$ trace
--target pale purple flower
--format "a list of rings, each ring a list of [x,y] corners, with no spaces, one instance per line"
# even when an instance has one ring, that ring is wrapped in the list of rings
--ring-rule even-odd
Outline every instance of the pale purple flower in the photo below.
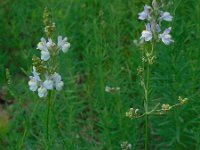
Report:
[[[48,48],[50,48],[54,46],[55,46],[55,44],[51,38],[49,38],[47,43],[46,44]]]
[[[38,87],[38,83],[36,79],[34,77],[30,76],[30,79],[28,83],[29,87],[30,90],[34,92],[36,91]]]
[[[172,21],[173,20],[173,16],[171,16],[169,12],[166,12],[160,11],[160,16],[161,14],[160,20],[162,21],[163,20],[168,21]]]
[[[35,66],[33,66],[33,73],[32,71],[33,75],[33,76],[28,77],[30,78],[29,83],[28,81],[29,89],[32,91],[36,91],[37,90],[39,81],[41,81],[40,76],[39,78],[39,73],[37,72]]]
[[[66,43],[62,46],[62,50],[64,53],[68,52],[68,51],[70,47],[70,43],[66,42],[68,43]]]
[[[168,45],[173,42],[175,41],[173,40],[172,39],[172,38],[170,34],[169,34],[171,30],[171,27],[170,27],[166,29],[165,30],[162,34],[159,34],[159,38],[161,39],[164,44]]]
[[[142,31],[142,36],[139,38],[146,41],[150,41],[152,39],[153,35],[151,31],[151,27],[149,23],[146,25],[146,30]]]
[[[41,60],[46,61],[50,59],[50,54],[48,50],[46,51],[47,50],[43,51],[45,50],[41,51]]]
[[[37,81],[41,81],[40,76],[39,78],[39,73],[37,71],[35,66],[33,66],[33,70],[32,74],[33,72],[33,76]]]
[[[67,42],[67,38],[66,36],[63,40],[62,37],[63,36],[58,36],[58,47],[65,53],[69,50],[70,46],[70,44],[71,43]]]
[[[64,85],[64,81],[63,83],[61,76],[57,73],[55,72],[52,77],[53,79],[56,90],[60,91],[60,89],[61,91]]]
[[[42,86],[38,89],[38,95],[40,98],[45,97],[47,96],[48,92],[46,88]]]
[[[51,40],[47,42],[46,42],[45,38],[41,38],[41,42],[38,43],[37,48],[37,49],[41,50],[41,60],[46,61],[50,58],[50,54],[48,50],[48,46],[51,46],[52,42],[52,40]]]
[[[61,76],[56,72],[54,72],[54,74],[52,76],[54,82],[58,82],[62,80]]]
[[[45,76],[45,81],[43,82],[43,86],[48,90],[52,90],[54,85],[54,83],[52,77],[47,74]]]
[[[44,81],[43,84],[43,85],[46,89],[51,90],[53,89],[53,81],[50,79],[48,79]]]
[[[151,31],[154,32],[154,30],[157,30],[155,31],[159,33],[161,31],[160,26],[161,25],[157,24],[153,21],[147,26],[150,26]]]
[[[143,20],[148,19],[146,20],[150,19],[150,11],[151,7],[147,5],[144,6],[144,11],[138,14],[139,15],[138,19]]]
[[[37,48],[38,49],[42,51],[47,51],[48,50],[47,47],[46,43],[47,45],[45,38],[42,37],[41,40],[42,41],[38,43]]]
[[[61,91],[63,89],[64,83],[63,81],[58,81],[60,82],[56,82],[55,86],[57,91]]]

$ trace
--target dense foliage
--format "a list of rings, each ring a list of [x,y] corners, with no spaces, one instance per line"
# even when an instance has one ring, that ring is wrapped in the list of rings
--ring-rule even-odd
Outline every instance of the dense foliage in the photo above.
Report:
[[[28,77],[31,73],[32,55],[40,55],[36,47],[37,43],[44,34],[42,14],[46,5],[51,9],[53,19],[56,23],[56,38],[59,34],[67,35],[71,47],[67,55],[60,55],[60,71],[64,84],[63,91],[58,93],[54,105],[51,122],[52,149],[87,150],[102,150],[119,149],[122,142],[127,141],[132,144],[132,149],[144,149],[144,118],[131,120],[125,117],[125,112],[131,107],[136,107],[142,110],[142,92],[137,75],[137,68],[140,62],[140,49],[134,45],[133,40],[138,39],[144,26],[138,19],[138,13],[147,1],[141,0],[52,0],[37,0],[33,1],[25,0],[5,0],[0,2],[0,100],[0,149],[45,149],[44,125],[47,103],[45,99],[38,99],[37,94],[32,93],[28,87]],[[173,0],[165,7],[175,17],[170,24],[173,28],[172,36],[175,42],[169,47],[162,44],[156,46],[157,60],[152,69],[152,75],[151,83],[153,87],[152,95],[155,99],[155,103],[163,101],[170,104],[176,103],[178,96],[188,97],[189,102],[185,105],[169,112],[166,116],[150,116],[150,144],[152,150],[177,150],[200,149],[200,120],[199,116],[200,102],[200,0]],[[109,93],[105,91],[105,86],[120,87],[119,91]],[[6,68],[9,68],[10,76],[6,75]]]

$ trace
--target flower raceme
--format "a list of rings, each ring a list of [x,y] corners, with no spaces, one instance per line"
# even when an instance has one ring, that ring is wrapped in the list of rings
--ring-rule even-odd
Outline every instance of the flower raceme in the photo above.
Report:
[[[173,16],[171,16],[169,12],[164,12],[160,10],[159,9],[157,2],[154,0],[152,4],[152,7],[147,5],[144,6],[144,10],[137,15],[139,15],[138,19],[143,21],[146,20],[149,22],[146,24],[146,28],[143,32],[142,30],[142,34],[140,38],[142,43],[145,42],[152,41],[153,39],[157,40],[161,40],[165,45],[168,45],[175,41],[172,40],[172,38],[170,34],[169,34],[171,30],[171,27],[168,28],[164,30],[165,31],[161,34],[159,34],[161,31],[161,25],[162,21],[167,21],[169,22],[173,20]]]
[[[61,76],[57,71],[59,67],[59,63],[57,58],[59,55],[60,51],[64,52],[64,53],[68,52],[68,51],[70,47],[70,43],[68,42],[66,36],[63,40],[62,36],[58,36],[57,41],[58,42],[55,42],[53,37],[54,37],[55,28],[56,28],[55,24],[52,20],[51,14],[48,9],[49,8],[45,7],[43,15],[44,29],[47,39],[46,39],[42,37],[40,41],[37,45],[37,50],[39,50],[41,55],[38,57],[34,55],[32,58],[33,62],[33,72],[32,70],[33,75],[28,77],[30,78],[30,79],[28,83],[30,91],[36,92],[37,91],[39,98],[44,98],[45,96],[47,101],[46,122],[45,124],[46,128],[46,135],[45,146],[47,149],[51,149],[53,140],[50,133],[51,127],[51,110],[54,109],[52,105],[53,100],[55,100],[55,94],[54,90],[56,91],[60,91],[63,89],[64,83]]]
[[[162,22],[165,21],[169,22],[173,20],[173,16],[171,16],[169,12],[165,12],[159,9],[163,7],[164,7],[164,1],[161,0],[158,4],[156,0],[152,0],[152,7],[147,5],[144,6],[144,10],[138,14],[138,19],[146,22],[145,26],[145,30],[141,33],[140,41],[134,40],[134,44],[137,46],[143,45],[141,47],[141,66],[138,67],[137,72],[144,95],[142,96],[143,98],[143,108],[144,112],[141,114],[138,109],[130,108],[126,113],[126,117],[130,118],[131,119],[145,117],[145,134],[144,149],[146,150],[150,149],[149,138],[149,134],[151,133],[149,130],[150,115],[162,115],[164,114],[173,108],[186,104],[188,100],[189,99],[180,97],[178,98],[179,102],[179,103],[173,105],[167,104],[162,104],[160,109],[159,107],[160,103],[156,104],[151,110],[148,104],[153,103],[151,96],[151,89],[153,88],[151,84],[152,78],[151,80],[151,75],[153,75],[151,67],[154,63],[156,58],[156,49],[157,43],[155,42],[159,42],[161,41],[166,45],[168,45],[174,42],[170,34],[171,30],[171,27],[165,28],[167,29],[162,29]],[[128,145],[128,142],[126,142],[122,145],[122,149],[129,149],[127,145]],[[146,43],[149,42],[150,44]]]
[[[59,54],[61,50],[63,53],[69,52],[68,51],[70,47],[70,43],[68,41],[67,37],[62,38],[62,36],[58,36],[57,41],[57,43],[53,41],[53,34],[55,30],[55,26],[56,27],[54,22],[52,22],[48,8],[45,8],[43,16],[44,25],[45,25],[44,29],[47,39],[47,40],[43,37],[41,38],[39,44],[38,42],[36,50],[40,50],[41,54],[40,58],[36,56],[33,56],[33,76],[29,76],[30,79],[28,83],[29,87],[30,90],[34,92],[37,91],[40,98],[45,97],[48,95],[48,91],[50,90],[54,90],[54,89],[58,91],[62,90],[64,83],[60,74],[56,71],[58,67],[58,63],[56,62],[58,54]]]
[[[41,40],[42,41],[38,43],[37,48],[37,49],[41,50],[41,60],[46,61],[50,59],[50,53],[49,51],[55,47],[57,47],[58,50],[62,50],[65,54],[67,52],[70,47],[70,43],[68,41],[67,43],[67,38],[65,37],[62,41],[62,36],[58,36],[58,43],[57,45],[53,42],[51,38],[48,39],[48,43],[45,38],[42,37]]]
[[[41,51],[41,57],[40,57],[38,62],[34,63],[37,65],[39,64],[39,66],[33,66],[33,72],[32,70],[33,76],[28,77],[30,78],[30,79],[28,83],[29,87],[30,90],[34,92],[37,91],[40,98],[45,97],[48,95],[48,90],[51,90],[56,89],[57,91],[61,91],[64,85],[64,83],[60,74],[55,71],[55,67],[56,65],[54,61],[50,61],[52,58],[53,60],[56,55],[54,54],[58,54],[61,51],[65,53],[68,52],[69,48],[70,48],[70,44],[67,40],[67,37],[63,38],[61,37],[63,36],[58,36],[58,40],[57,44],[53,42],[54,41],[50,38],[49,37],[48,41],[44,38],[42,37],[40,42],[37,45],[37,49]],[[42,70],[44,71],[40,71],[40,68],[44,69]]]

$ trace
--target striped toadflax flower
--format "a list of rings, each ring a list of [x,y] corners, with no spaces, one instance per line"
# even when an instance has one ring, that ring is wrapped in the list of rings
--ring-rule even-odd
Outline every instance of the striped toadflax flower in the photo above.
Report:
[[[147,5],[144,6],[144,11],[140,12],[138,15],[138,19],[143,21],[146,20],[149,22],[146,24],[146,28],[143,32],[142,30],[142,34],[140,38],[141,39],[141,43],[151,41],[154,39],[157,41],[161,41],[160,40],[166,45],[168,45],[175,41],[172,40],[172,38],[170,34],[169,34],[171,30],[171,27],[168,28],[164,30],[165,31],[161,34],[157,34],[160,32],[161,32],[161,27],[162,21],[166,21],[169,22],[173,20],[173,16],[168,12],[165,12],[161,10],[159,10],[160,8],[156,0],[154,0],[152,3],[152,7]]]
[[[162,34],[159,34],[159,38],[161,39],[164,44],[168,45],[173,42],[175,41],[173,40],[172,39],[170,34],[169,34],[171,30],[171,27],[170,27],[166,29],[165,30]]]
[[[147,5],[144,6],[144,11],[138,14],[139,15],[139,19],[142,20],[147,20],[145,19],[150,20],[150,13],[151,7]]]

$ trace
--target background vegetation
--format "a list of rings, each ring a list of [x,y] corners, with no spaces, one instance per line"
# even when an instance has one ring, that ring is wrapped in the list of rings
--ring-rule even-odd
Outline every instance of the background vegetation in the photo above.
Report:
[[[150,0],[46,0],[2,0],[0,4],[0,83],[1,90],[0,99],[0,149],[6,150],[27,149],[44,149],[45,142],[44,133],[45,129],[46,101],[38,99],[37,94],[30,91],[27,84],[28,77],[31,73],[32,55],[38,53],[36,46],[42,36],[44,37],[42,16],[44,7],[48,6],[51,10],[57,27],[56,35],[67,36],[71,44],[70,52],[60,57],[60,71],[65,83],[64,90],[58,94],[54,104],[51,122],[51,137],[52,149],[83,150],[118,150],[122,141],[127,141],[132,144],[133,149],[143,149],[144,143],[144,119],[130,120],[124,116],[130,107],[139,107],[142,111],[142,89],[139,85],[137,78],[137,69],[140,60],[139,49],[133,44],[133,40],[139,38],[145,24],[137,20],[137,14],[141,11],[145,2],[150,4]],[[200,118],[199,114],[200,106],[200,12],[200,0],[170,0],[171,5],[165,7],[175,16],[172,26],[172,33],[175,43],[169,47],[162,45],[157,45],[157,61],[153,68],[151,84],[154,90],[152,96],[155,102],[167,103],[172,104],[177,102],[178,96],[189,97],[189,103],[170,112],[165,116],[150,117],[151,135],[151,150],[179,150],[200,149]],[[121,87],[120,92],[112,93],[106,93],[104,87],[108,85]],[[5,68],[9,68],[12,81],[11,85],[7,85]]]

